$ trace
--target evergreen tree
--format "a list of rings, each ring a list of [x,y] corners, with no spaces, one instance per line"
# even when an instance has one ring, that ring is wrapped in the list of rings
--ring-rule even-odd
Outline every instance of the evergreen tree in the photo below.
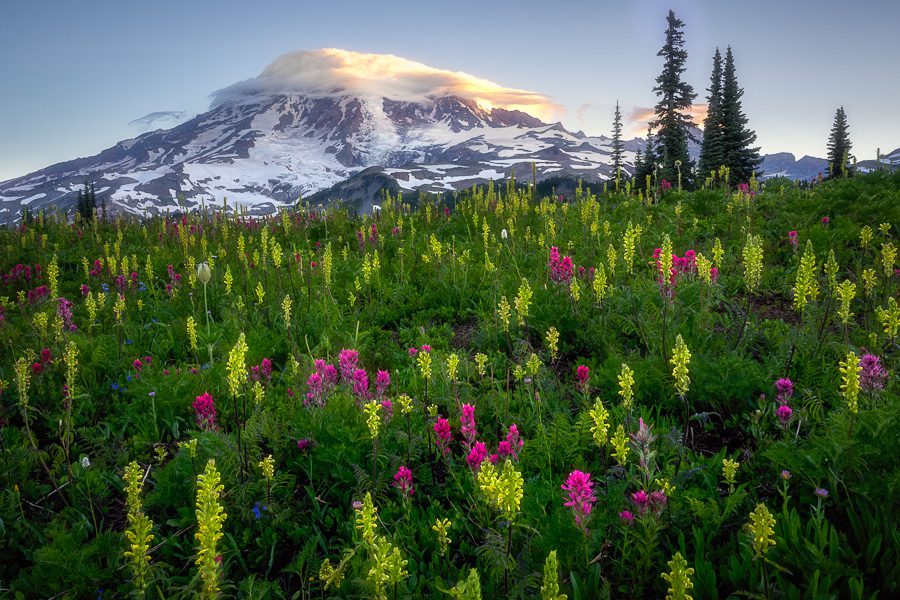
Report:
[[[756,134],[747,127],[748,120],[742,111],[741,98],[744,90],[738,86],[732,48],[729,46],[726,52],[723,74],[721,96],[721,106],[722,146],[724,163],[729,167],[732,181],[736,183],[745,183],[749,181],[761,163],[758,147],[750,147],[756,140]]]
[[[613,174],[616,184],[616,188],[618,191],[619,182],[621,175],[621,169],[623,165],[623,145],[621,137],[622,135],[622,121],[620,107],[618,100],[617,100],[615,109],[613,127],[612,148]]]
[[[637,149],[635,159],[632,176],[633,183],[632,185],[636,186],[639,184],[638,179],[638,173],[643,172],[644,169],[642,152],[640,148]]]
[[[651,125],[657,129],[657,153],[663,167],[658,177],[674,182],[677,178],[676,160],[681,162],[682,183],[689,188],[693,164],[688,153],[688,127],[692,123],[688,112],[696,95],[691,85],[681,80],[688,54],[684,48],[683,30],[684,24],[670,9],[667,18],[666,42],[657,54],[665,59],[662,73],[657,77],[654,91],[659,98],[655,108],[656,119]]]
[[[828,159],[829,177],[834,178],[847,175],[847,166],[848,162],[851,157],[850,152],[852,145],[849,138],[849,131],[847,119],[843,106],[837,109],[827,146],[828,150]]]
[[[722,117],[721,113],[722,93],[722,60],[720,51],[717,46],[714,56],[712,73],[710,80],[709,95],[707,96],[708,110],[704,123],[704,136],[699,161],[699,178],[705,178],[725,163],[723,147]]]
[[[657,143],[652,131],[652,127],[648,125],[647,140],[642,154],[640,157],[640,163],[635,165],[634,181],[633,185],[637,188],[642,189],[646,188],[646,179],[648,175],[652,177],[657,167],[657,163],[659,159]]]

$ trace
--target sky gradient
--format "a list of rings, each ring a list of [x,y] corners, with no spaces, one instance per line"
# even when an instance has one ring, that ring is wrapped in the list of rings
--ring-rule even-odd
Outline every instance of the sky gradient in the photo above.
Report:
[[[669,7],[684,21],[688,59],[686,77],[704,102],[714,47],[733,46],[739,81],[745,89],[744,108],[764,153],[782,151],[822,156],[836,107],[846,107],[855,154],[858,158],[874,158],[876,146],[887,152],[900,146],[900,79],[896,75],[900,58],[896,37],[900,19],[900,1],[719,0],[599,0],[544,2],[432,2],[391,0],[347,2],[200,0],[141,3],[101,0],[80,3],[45,0],[9,3],[2,10],[7,27],[0,39],[0,182],[64,160],[91,155],[139,132],[129,122],[154,111],[204,111],[213,92],[258,74],[279,55],[298,49],[334,48],[395,55],[442,69],[461,71],[509,87],[542,93],[561,106],[564,126],[591,134],[610,134],[613,105],[618,98],[626,117],[654,104],[653,81],[661,69],[660,48]]]

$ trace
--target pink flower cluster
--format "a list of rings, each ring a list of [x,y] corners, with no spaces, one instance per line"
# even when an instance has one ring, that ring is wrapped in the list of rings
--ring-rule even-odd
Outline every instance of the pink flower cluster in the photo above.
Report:
[[[579,365],[576,370],[577,387],[581,391],[586,393],[589,389],[589,381],[590,375],[589,368],[584,365]]]
[[[798,247],[799,243],[797,231],[796,230],[792,230],[788,232],[788,239],[790,244],[795,251]]]
[[[268,383],[271,379],[273,372],[273,366],[271,360],[267,358],[264,358],[259,365],[251,367],[250,377],[252,381],[259,381],[263,383]]]
[[[382,370],[378,370],[376,376],[375,384],[376,388],[375,394],[378,399],[382,398],[385,394],[391,382],[389,372]]]
[[[449,421],[443,417],[439,417],[433,427],[434,431],[436,435],[435,442],[438,448],[441,452],[443,456],[448,456],[450,452],[450,443],[452,440],[452,434]]]
[[[308,390],[304,403],[307,407],[312,403],[323,407],[328,395],[338,383],[339,378],[337,370],[334,366],[321,359],[316,359],[314,362],[315,371],[311,374],[307,381]]]
[[[488,456],[487,448],[484,442],[476,442],[472,446],[466,459],[468,465],[472,470],[476,472],[479,470],[482,463]]]
[[[560,257],[558,248],[554,246],[550,248],[548,266],[550,270],[550,279],[555,282],[568,284],[572,279],[574,267],[571,257],[567,256]]]
[[[775,382],[776,392],[776,399],[779,405],[776,409],[775,413],[779,420],[782,427],[786,428],[793,415],[793,410],[788,404],[793,395],[794,391],[793,382],[788,378],[780,378]]]
[[[460,416],[461,431],[463,438],[462,444],[466,450],[470,450],[475,442],[477,435],[477,431],[474,413],[474,406],[467,404],[463,404],[461,418]]]
[[[63,323],[64,330],[73,332],[77,330],[77,326],[72,322],[72,312],[74,305],[74,303],[61,296],[58,300],[57,313]]]
[[[217,429],[216,420],[217,415],[216,410],[212,396],[207,392],[202,395],[196,397],[193,406],[195,413],[195,421],[196,425],[205,431],[213,431]]]
[[[18,263],[9,272],[2,275],[2,281],[4,285],[8,286],[13,284],[20,280],[24,280],[26,282],[30,282],[33,272],[36,279],[40,277],[42,268],[40,264],[35,264],[33,270],[30,265]]]
[[[518,454],[522,449],[524,442],[520,437],[516,423],[509,426],[506,438],[498,444],[497,454],[501,457],[509,457],[514,461],[518,461]]]
[[[414,493],[413,479],[411,470],[405,466],[400,466],[393,478],[394,482],[393,484],[401,493],[405,497],[411,497]]]
[[[593,488],[593,483],[590,478],[590,474],[579,470],[575,470],[570,473],[566,481],[560,488],[567,492],[567,498],[563,506],[571,508],[574,514],[576,524],[587,532],[586,522],[592,511],[596,498]]]
[[[339,354],[339,367],[342,380],[346,383],[353,383],[355,372],[357,368],[359,357],[358,351],[351,349],[342,349]]]
[[[643,515],[649,511],[659,514],[664,509],[667,504],[667,498],[665,492],[661,490],[654,491],[649,494],[644,490],[640,490],[632,494],[631,499],[635,506],[639,514]]]
[[[883,389],[888,379],[888,373],[882,365],[879,356],[868,353],[862,356],[859,362],[861,368],[860,375],[860,386],[862,390],[869,392]]]

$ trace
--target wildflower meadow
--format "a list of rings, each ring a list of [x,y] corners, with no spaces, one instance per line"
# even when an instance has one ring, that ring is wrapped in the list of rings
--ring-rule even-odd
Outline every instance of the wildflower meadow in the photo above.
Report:
[[[0,232],[0,591],[9,598],[572,598],[887,598],[900,596],[899,370],[900,366],[900,175],[882,172],[830,180],[806,188],[779,178],[735,186],[722,171],[691,193],[675,182],[582,184],[568,197],[512,179],[445,196],[384,196],[371,215],[303,203],[269,216],[251,216],[222,199],[197,210],[144,219],[38,213]]]

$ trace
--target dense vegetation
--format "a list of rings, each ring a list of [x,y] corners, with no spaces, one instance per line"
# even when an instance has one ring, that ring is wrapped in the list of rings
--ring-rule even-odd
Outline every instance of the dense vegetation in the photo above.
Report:
[[[900,221],[900,175],[874,174],[797,189],[788,182],[643,196],[578,190],[574,199],[537,198],[521,187],[474,189],[450,207],[438,199],[387,198],[374,217],[308,207],[261,219],[215,210],[170,218],[80,221],[46,213],[0,235],[4,276],[0,325],[0,452],[0,588],[12,597],[71,598],[234,596],[249,598],[395,597],[526,598],[688,597],[885,598],[898,595],[898,484],[898,283],[895,234]]]

